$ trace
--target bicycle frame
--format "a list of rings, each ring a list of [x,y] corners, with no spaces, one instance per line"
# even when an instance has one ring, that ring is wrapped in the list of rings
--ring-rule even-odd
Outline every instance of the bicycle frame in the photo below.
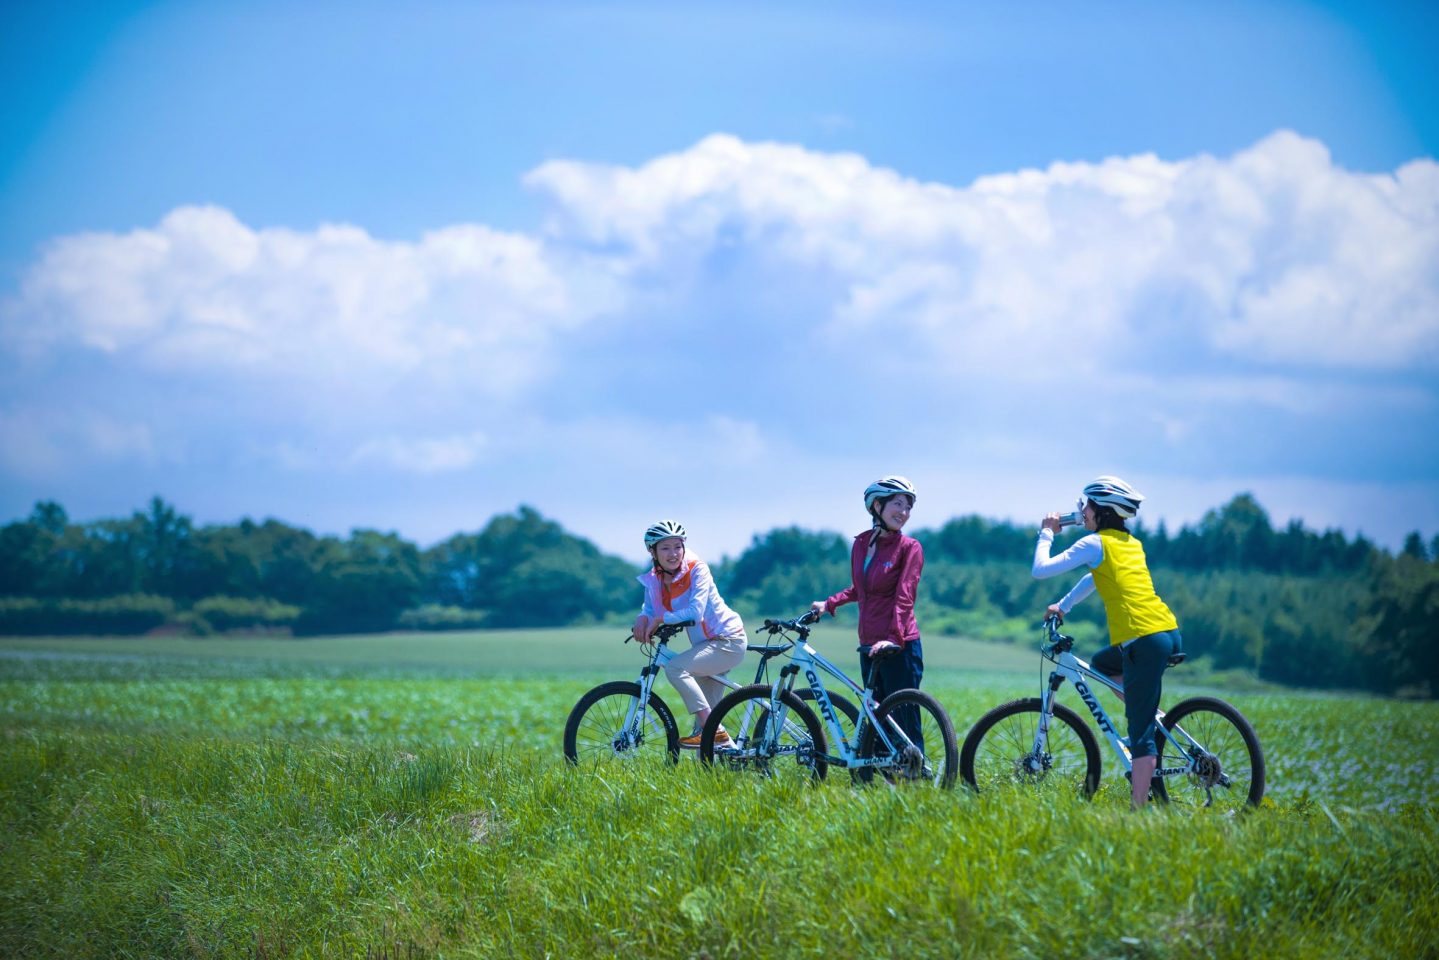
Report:
[[[875,711],[879,705],[868,689],[860,688],[836,666],[807,643],[809,628],[798,619],[773,626],[794,628],[799,634],[789,653],[790,663],[783,667],[773,686],[769,708],[771,715],[779,717],[782,724],[790,724],[781,694],[792,689],[797,676],[802,672],[813,697],[814,703],[833,743],[838,745],[839,753],[822,755],[826,763],[841,768],[855,768],[890,765],[897,748],[890,734],[896,735],[904,747],[913,747],[913,743],[897,724],[891,724],[889,732],[878,723]],[[858,699],[860,715],[852,744],[845,734],[836,711],[820,677],[820,671],[828,674]],[[872,757],[860,757],[859,747],[867,724],[873,727],[886,749]],[[750,716],[747,709],[743,729],[749,729]]]
[[[655,642],[656,649],[649,656],[649,662],[641,669],[638,683],[641,689],[640,696],[632,701],[626,712],[623,729],[627,733],[636,729],[646,711],[656,678],[669,662],[678,654],[667,646],[668,640],[693,622],[688,621],[681,623],[664,625],[658,632],[660,636]],[[766,653],[762,652],[753,683],[761,683],[767,680],[769,659],[785,651],[781,649]],[[732,691],[741,685],[729,679],[725,674],[710,677]],[[758,647],[760,651],[771,649],[767,647]]]
[[[1041,696],[1042,708],[1034,745],[1035,755],[1039,754],[1048,736],[1049,722],[1053,714],[1054,699],[1066,679],[1070,681],[1090,712],[1100,731],[1111,745],[1126,771],[1132,770],[1132,756],[1129,747],[1120,736],[1086,679],[1095,681],[1118,695],[1122,693],[1122,685],[1094,670],[1088,662],[1077,656],[1070,650],[1063,650],[1052,655],[1046,654],[1056,665]],[[1159,711],[1156,720],[1162,719],[1163,711]]]
[[[1072,638],[1057,633],[1055,625],[1046,620],[1047,640],[1042,652],[1044,657],[1056,665],[1041,695],[1041,710],[1031,757],[1041,756],[1047,740],[1054,699],[1065,680],[1070,680],[1091,714],[1100,731],[1108,741],[1126,772],[1133,772],[1133,759],[1129,744],[1120,735],[1087,681],[1092,680],[1118,695],[1122,694],[1123,686],[1094,669],[1091,664],[1072,652]],[[1201,744],[1176,724],[1168,730],[1162,725],[1165,713],[1162,709],[1155,712],[1156,729],[1182,746],[1184,753],[1190,758],[1190,766],[1157,768],[1154,773],[1155,778],[1177,777],[1189,773],[1194,763],[1207,753]],[[1216,785],[1229,787],[1229,777],[1221,774]]]

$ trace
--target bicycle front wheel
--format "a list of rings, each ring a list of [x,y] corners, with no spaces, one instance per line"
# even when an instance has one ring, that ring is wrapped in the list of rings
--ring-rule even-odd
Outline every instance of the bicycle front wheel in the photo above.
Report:
[[[1257,735],[1248,721],[1235,707],[1218,698],[1196,697],[1180,702],[1162,718],[1165,735],[1158,737],[1158,781],[1163,782],[1170,803],[1215,809],[1228,814],[1259,805],[1265,790],[1265,763]]]
[[[1094,734],[1079,716],[1065,706],[1055,703],[1045,738],[1036,745],[1042,706],[1040,698],[1027,698],[1001,705],[985,714],[968,733],[960,754],[960,772],[967,784],[978,792],[1016,786],[1035,788],[1058,788],[1090,798],[1097,789],[1100,777],[1100,750]]]
[[[815,783],[823,779],[827,772],[825,735],[818,718],[793,691],[784,691],[777,705],[769,685],[755,684],[732,692],[714,706],[702,732],[699,753],[701,763],[727,769],[753,772],[772,779],[805,781]],[[717,745],[715,740],[721,728],[731,737],[729,745]],[[779,714],[778,724],[772,718],[772,708]]]
[[[641,687],[637,682],[611,681],[588,691],[572,709],[564,729],[564,754],[570,764],[644,760],[649,757],[658,763],[662,758],[672,764],[677,763],[680,750],[678,729],[673,714],[665,703],[652,691],[643,710],[639,702]]]
[[[917,689],[904,689],[887,696],[875,712],[876,722],[895,749],[882,765],[857,768],[860,782],[871,779],[863,775],[877,768],[891,783],[926,783],[946,789],[952,788],[958,773],[958,750],[955,731],[947,713],[933,696]],[[866,725],[859,751],[862,758],[880,756],[888,749],[878,735],[876,726]]]

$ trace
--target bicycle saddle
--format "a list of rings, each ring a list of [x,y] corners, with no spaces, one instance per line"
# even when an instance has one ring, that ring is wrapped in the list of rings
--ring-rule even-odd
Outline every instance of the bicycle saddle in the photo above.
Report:
[[[1167,664],[1169,666],[1175,666],[1185,661],[1186,657],[1185,653],[1181,652],[1168,657]]]

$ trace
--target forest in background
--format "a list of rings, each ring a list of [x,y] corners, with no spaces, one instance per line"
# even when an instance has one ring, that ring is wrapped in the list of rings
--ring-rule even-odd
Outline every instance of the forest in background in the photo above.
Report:
[[[267,632],[304,635],[385,631],[557,626],[629,620],[638,606],[637,569],[526,506],[424,550],[393,533],[356,529],[347,538],[320,536],[277,520],[198,526],[159,497],[129,517],[75,524],[56,502],[39,502],[28,518],[0,527],[0,633],[14,635]],[[1278,683],[1433,697],[1439,694],[1439,660],[1430,653],[1439,635],[1439,535],[1426,544],[1416,531],[1396,555],[1362,538],[1308,530],[1297,520],[1277,529],[1253,497],[1242,493],[1179,531],[1138,526],[1161,595],[1177,613],[1189,655],[1215,669],[1238,669]],[[1029,575],[1034,529],[967,515],[912,534],[924,544],[926,564],[916,613],[925,634],[955,634],[1003,642],[1030,641],[1045,605],[1067,591],[1073,577],[1038,582]],[[791,616],[848,584],[848,536],[786,527],[758,535],[740,555],[713,564],[720,591],[746,618]],[[1093,597],[1073,610],[1069,622],[1082,641],[1103,643],[1104,613]]]

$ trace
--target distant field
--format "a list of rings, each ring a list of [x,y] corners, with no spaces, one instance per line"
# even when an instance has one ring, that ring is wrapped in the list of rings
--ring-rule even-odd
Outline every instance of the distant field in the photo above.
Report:
[[[257,669],[317,666],[332,670],[361,669],[429,670],[477,675],[617,671],[636,670],[641,658],[634,643],[625,644],[626,628],[589,627],[556,629],[374,634],[293,639],[244,637],[209,638],[157,637],[114,637],[0,638],[0,657],[19,659],[110,658],[182,661],[234,661]],[[1034,670],[1039,662],[1036,648],[1000,645],[946,637],[924,640],[927,669]],[[858,671],[853,628],[817,629],[810,640],[815,647],[847,670]]]
[[[1252,718],[1268,752],[1270,789],[1264,808],[1234,821],[1176,809],[1136,818],[1124,812],[1124,786],[1109,755],[1098,799],[852,788],[838,770],[814,791],[709,773],[686,757],[677,768],[568,769],[560,757],[560,732],[569,707],[594,681],[634,675],[641,661],[621,630],[603,629],[305,639],[0,639],[0,956],[135,957],[789,957],[1367,957],[1434,956],[1439,870],[1439,704],[1285,692],[1223,692]],[[950,711],[960,734],[991,705],[1038,691],[1039,659],[1034,650],[928,638],[926,686]],[[835,630],[820,643],[848,671],[855,667],[850,638]],[[1169,701],[1186,692],[1176,671]]]

